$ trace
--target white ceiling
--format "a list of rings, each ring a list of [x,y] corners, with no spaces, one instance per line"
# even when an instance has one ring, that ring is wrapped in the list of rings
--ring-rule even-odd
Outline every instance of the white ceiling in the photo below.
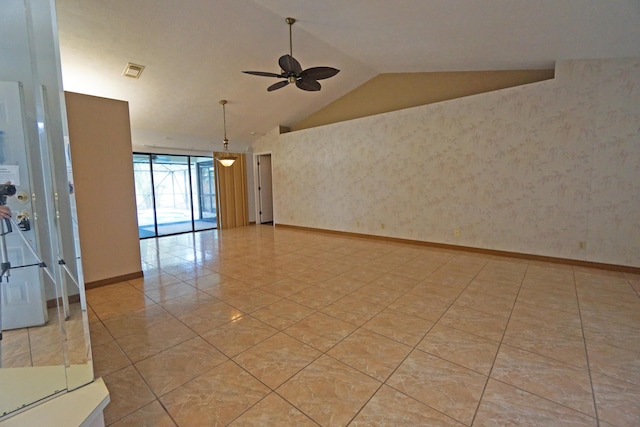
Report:
[[[253,140],[280,125],[292,125],[380,73],[552,68],[556,60],[585,58],[640,57],[640,0],[214,0],[56,0],[57,8],[64,90],[129,101],[134,146],[150,145],[198,150],[221,150],[223,133],[221,99],[226,99],[227,131],[231,151],[245,151]],[[291,85],[268,94],[266,88],[278,80],[242,74],[242,70],[280,72],[277,59],[289,51],[289,31],[284,19],[289,16],[298,19],[293,28],[293,55],[305,68],[324,65],[342,70],[336,77],[322,81],[321,92],[304,92]],[[146,66],[139,81],[121,76],[127,61]]]

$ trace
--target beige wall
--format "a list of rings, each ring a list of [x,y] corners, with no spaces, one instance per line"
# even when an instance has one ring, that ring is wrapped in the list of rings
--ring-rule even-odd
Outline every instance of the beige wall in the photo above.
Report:
[[[305,119],[291,127],[291,130],[299,130],[383,113],[462,97],[550,79],[554,78],[554,70],[508,70],[502,71],[408,73],[391,73],[379,75]]]
[[[284,134],[273,131],[254,143],[254,152],[270,152],[273,165],[274,223],[407,239],[640,268],[640,130],[640,90],[640,58],[558,62],[554,79]]]
[[[142,273],[138,233],[131,145],[131,136],[128,102],[65,92],[78,216],[82,262],[86,284]]]

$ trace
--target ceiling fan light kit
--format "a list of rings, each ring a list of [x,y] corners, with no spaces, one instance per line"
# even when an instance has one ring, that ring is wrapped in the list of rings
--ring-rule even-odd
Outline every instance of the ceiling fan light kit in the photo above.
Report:
[[[224,152],[220,155],[216,156],[216,160],[225,167],[229,167],[233,165],[237,159],[237,156],[232,154],[228,152],[228,141],[226,131],[226,114],[225,105],[227,104],[227,100],[221,100],[218,102],[222,105],[223,111],[223,115],[224,137],[223,141],[224,145]]]
[[[322,85],[317,81],[335,76],[340,70],[330,67],[314,67],[303,70],[299,62],[293,57],[292,50],[292,26],[296,21],[294,18],[288,17],[285,22],[289,25],[290,53],[280,57],[278,62],[282,72],[279,74],[269,72],[253,71],[243,71],[243,73],[259,76],[278,78],[282,80],[269,86],[267,89],[270,92],[286,86],[290,84],[294,84],[300,89],[307,91],[319,91]]]

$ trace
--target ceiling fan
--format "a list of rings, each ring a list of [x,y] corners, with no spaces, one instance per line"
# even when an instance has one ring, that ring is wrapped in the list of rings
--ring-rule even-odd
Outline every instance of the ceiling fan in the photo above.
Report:
[[[340,70],[330,67],[314,67],[303,70],[299,62],[292,56],[292,26],[296,21],[294,18],[288,17],[285,22],[289,25],[290,47],[290,53],[280,57],[278,62],[282,71],[280,74],[268,72],[254,71],[243,71],[243,73],[259,76],[272,77],[278,78],[283,80],[273,84],[266,89],[270,92],[279,89],[293,82],[300,89],[308,91],[319,91],[321,86],[318,80],[325,79],[335,76]]]

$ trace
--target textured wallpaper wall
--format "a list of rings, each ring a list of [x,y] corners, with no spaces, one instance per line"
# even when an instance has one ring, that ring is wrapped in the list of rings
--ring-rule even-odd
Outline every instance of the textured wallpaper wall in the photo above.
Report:
[[[272,152],[275,223],[285,224],[581,260],[640,267],[640,58],[559,62],[552,80],[280,135],[273,131],[254,144],[254,152]]]

